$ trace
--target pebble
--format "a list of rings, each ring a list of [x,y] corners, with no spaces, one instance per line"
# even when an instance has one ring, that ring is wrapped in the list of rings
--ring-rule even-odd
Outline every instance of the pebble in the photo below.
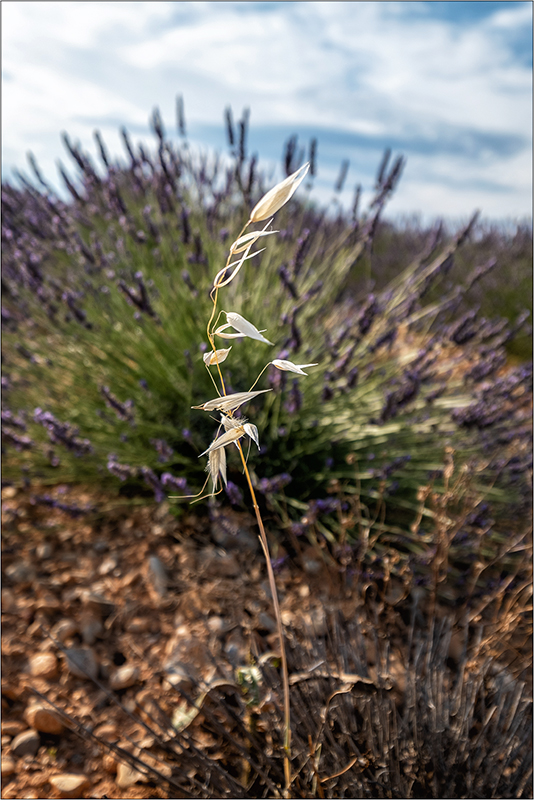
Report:
[[[68,648],[65,652],[69,669],[72,674],[78,677],[88,679],[97,679],[99,666],[94,652],[88,647],[80,648]]]
[[[17,493],[17,488],[13,486],[7,486],[2,489],[1,494],[2,499],[11,499],[15,497]]]
[[[142,773],[134,769],[128,764],[120,762],[117,766],[116,782],[120,789],[125,789],[137,782],[139,780],[145,777]]]
[[[222,548],[216,548],[212,546],[208,546],[201,551],[201,562],[205,571],[208,576],[217,577],[221,576],[228,577],[233,577],[237,575],[241,572],[241,568],[237,560],[233,554],[227,552]]]
[[[116,556],[110,556],[101,563],[98,569],[98,573],[102,576],[108,575],[108,574],[118,567],[118,560]]]
[[[11,749],[14,756],[18,758],[26,755],[35,756],[40,744],[40,736],[35,730],[31,729],[21,733],[14,738],[11,744]]]
[[[165,650],[167,658],[163,666],[167,678],[172,685],[185,687],[199,680],[210,661],[207,649],[202,641],[192,635],[185,624],[176,629],[173,635],[167,643]]]
[[[26,729],[24,723],[19,720],[6,720],[1,722],[1,731],[2,735],[16,736],[20,733]]]
[[[216,633],[218,634],[222,633],[225,627],[225,623],[223,618],[217,615],[213,615],[209,617],[207,622],[207,626],[212,633]]]
[[[103,632],[103,627],[101,621],[95,617],[91,616],[84,617],[80,625],[80,631],[84,644],[89,646],[94,644],[97,638],[101,637]]]
[[[78,625],[74,620],[68,619],[63,619],[56,623],[51,630],[51,635],[57,638],[61,643],[65,643],[66,640],[74,636],[78,631]]]
[[[148,631],[150,627],[150,622],[149,618],[145,617],[135,617],[125,623],[125,627],[128,632],[135,633],[142,633]]]
[[[73,798],[81,796],[81,792],[89,786],[89,782],[86,776],[82,774],[64,773],[65,774],[55,775],[50,777],[49,782],[60,795],[65,798]]]
[[[116,670],[110,677],[110,688],[115,691],[118,691],[130,687],[136,683],[139,678],[139,672],[138,668],[134,666],[124,665]]]
[[[80,597],[87,606],[98,614],[103,616],[107,616],[113,612],[114,606],[113,601],[107,599],[104,595],[97,591],[85,589],[80,592]]]
[[[41,677],[45,679],[50,680],[56,677],[58,673],[58,661],[56,657],[53,653],[37,653],[30,658],[29,663],[29,668],[30,674],[34,677]]]
[[[320,572],[323,567],[323,562],[313,555],[314,554],[306,553],[302,556],[302,565],[305,571],[309,575],[316,575]]]
[[[13,758],[9,756],[2,756],[1,761],[1,777],[7,777],[13,774],[15,771],[16,766]]]
[[[11,589],[6,588],[2,588],[1,595],[1,603],[2,613],[16,613],[18,606],[16,597],[14,593]]]
[[[116,725],[112,723],[104,723],[96,728],[93,732],[95,736],[110,742],[114,742],[118,741],[119,737],[117,733]]]
[[[5,574],[9,579],[18,584],[24,584],[31,583],[35,577],[35,571],[31,565],[21,561],[19,561],[9,565],[5,569]]]
[[[153,556],[149,558],[148,571],[148,576],[153,588],[160,597],[162,597],[166,594],[168,579],[166,571],[162,563],[158,557]]]
[[[269,632],[274,632],[277,627],[276,621],[268,614],[262,611],[258,616],[258,626],[260,630],[265,630]]]
[[[53,545],[49,542],[41,542],[36,548],[36,555],[39,560],[44,560],[49,559],[53,555],[54,549]]]
[[[31,727],[41,732],[53,734],[60,734],[63,729],[63,724],[61,720],[53,710],[41,704],[35,704],[27,708],[24,715],[26,720]]]
[[[305,615],[306,621],[310,626],[313,631],[314,636],[325,636],[328,630],[326,613],[322,607],[315,607],[310,610],[309,614]]]
[[[46,613],[48,612],[60,610],[61,606],[59,599],[55,596],[51,594],[46,594],[38,599],[36,605],[36,609]]]

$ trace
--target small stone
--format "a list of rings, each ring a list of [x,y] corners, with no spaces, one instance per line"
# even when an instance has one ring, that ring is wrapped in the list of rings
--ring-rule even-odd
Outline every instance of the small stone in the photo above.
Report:
[[[168,579],[166,571],[162,563],[158,557],[154,556],[149,558],[148,575],[152,587],[158,596],[162,597],[166,594]]]
[[[54,549],[53,545],[49,542],[41,542],[36,548],[36,555],[39,560],[44,560],[49,559],[53,555]]]
[[[60,642],[64,644],[66,640],[73,637],[78,631],[78,625],[74,620],[68,619],[63,619],[54,625],[51,631],[51,635],[57,638]]]
[[[117,770],[117,763],[114,757],[110,753],[106,753],[102,758],[101,764],[103,769],[107,772],[111,774],[115,774]]]
[[[86,776],[82,774],[63,773],[65,774],[51,776],[48,781],[60,795],[65,798],[73,798],[81,796],[81,792],[89,786],[89,782]]]
[[[116,670],[110,677],[110,688],[115,691],[118,691],[130,687],[136,683],[139,677],[139,672],[138,668],[134,666],[124,665]]]
[[[233,554],[227,552],[222,548],[216,548],[209,546],[202,550],[202,563],[207,575],[215,577],[233,577],[237,575],[241,572],[241,568],[237,560]]]
[[[58,673],[58,661],[56,657],[53,653],[37,653],[30,658],[29,663],[29,668],[30,674],[34,677],[41,677],[45,679],[50,680],[56,677]]]
[[[208,629],[213,633],[219,634],[223,632],[225,627],[225,623],[223,618],[216,615],[211,615],[207,622]]]
[[[80,592],[80,597],[86,606],[97,614],[104,616],[108,616],[113,612],[114,606],[113,601],[108,600],[104,595],[99,592],[94,590],[85,589]]]
[[[36,704],[27,708],[24,715],[26,720],[31,727],[38,731],[53,734],[60,734],[63,729],[63,723],[55,712],[51,709],[41,704]]]
[[[11,589],[7,588],[3,588],[1,592],[1,605],[2,613],[6,614],[12,613],[16,613],[18,607],[17,600],[15,594]]]
[[[117,568],[118,564],[118,560],[116,556],[110,556],[101,563],[98,569],[98,573],[102,576],[107,575]]]
[[[269,632],[274,632],[277,627],[276,622],[270,615],[265,612],[260,612],[258,619],[258,625],[259,629],[268,631]]]
[[[11,749],[14,756],[18,758],[26,755],[35,756],[40,744],[40,735],[34,730],[30,729],[21,733],[14,738],[11,744]]]
[[[150,626],[150,620],[146,617],[134,617],[126,622],[125,627],[128,632],[135,633],[143,633],[149,630]]]
[[[144,778],[143,774],[133,768],[128,764],[120,762],[117,766],[117,771],[116,782],[120,789],[125,789]]]
[[[93,616],[88,615],[84,616],[80,624],[80,631],[84,644],[89,646],[94,644],[97,638],[101,637],[103,632],[103,627],[100,619]]]
[[[1,761],[1,777],[7,777],[11,775],[15,772],[16,765],[14,760],[12,757],[5,755],[7,756],[2,756]]]
[[[6,720],[1,722],[1,732],[3,735],[16,736],[20,733],[26,729],[24,723],[19,720]]]
[[[15,497],[17,493],[17,488],[13,486],[7,486],[2,489],[1,493],[1,497],[3,500],[7,499],[11,499]]]
[[[88,647],[70,648],[65,651],[68,667],[72,674],[78,677],[93,680],[97,678],[99,666],[94,652]]]
[[[36,609],[43,612],[48,613],[46,612],[56,611],[61,609],[61,605],[59,599],[54,595],[50,594],[46,594],[38,599],[36,603]]]
[[[30,583],[35,579],[35,571],[31,565],[21,561],[11,564],[5,568],[5,574],[9,579],[15,583],[22,585]]]
[[[118,741],[119,737],[117,733],[116,725],[112,723],[105,723],[97,727],[94,731],[93,730],[94,735],[109,742],[114,742]]]
[[[302,562],[303,560],[303,567],[305,571],[308,575],[317,575],[321,570],[323,566],[323,562],[312,555],[308,553],[303,555]]]
[[[206,646],[201,640],[191,634],[186,624],[177,628],[167,643],[165,650],[167,658],[163,665],[167,678],[172,685],[186,688],[202,679],[203,673],[211,662]]]
[[[312,629],[315,636],[322,636],[326,635],[328,629],[326,613],[322,607],[313,607],[307,616],[307,621]]]
[[[246,662],[247,645],[240,631],[236,629],[229,634],[224,645],[224,652],[229,662],[235,667]]]

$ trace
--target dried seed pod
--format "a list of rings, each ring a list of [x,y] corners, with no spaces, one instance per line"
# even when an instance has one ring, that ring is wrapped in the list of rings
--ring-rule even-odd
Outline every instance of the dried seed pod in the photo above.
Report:
[[[290,371],[298,374],[307,375],[303,370],[303,369],[308,367],[317,366],[318,363],[297,365],[290,361],[286,360],[279,359],[275,359],[270,363],[277,368],[284,371]]]
[[[252,211],[250,215],[250,222],[260,222],[274,215],[292,196],[308,172],[309,167],[309,163],[307,163],[294,173],[271,189],[257,204]]]
[[[228,356],[229,353],[232,348],[231,347],[226,349],[219,349],[215,351],[211,351],[207,352],[203,355],[203,360],[206,366],[210,366],[224,362]]]

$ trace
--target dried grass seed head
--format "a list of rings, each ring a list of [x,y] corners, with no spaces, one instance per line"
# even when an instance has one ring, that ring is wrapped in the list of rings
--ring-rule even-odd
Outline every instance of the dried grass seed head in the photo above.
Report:
[[[253,324],[248,321],[241,315],[235,312],[226,312],[227,323],[215,330],[214,334],[226,339],[242,337],[242,336],[254,339],[270,345],[274,344],[261,335],[265,331],[259,331]],[[228,327],[233,327],[239,333],[223,333]]]
[[[302,370],[305,368],[316,366],[319,364],[313,363],[307,364],[297,365],[290,361],[286,360],[279,359],[275,359],[270,363],[280,370],[285,371],[290,371],[299,374],[307,376],[307,374]]]
[[[267,231],[266,227],[271,224],[272,220],[270,218],[266,225],[262,231],[256,231],[250,232],[242,236],[231,245],[230,250],[230,254],[236,254],[245,250],[256,242],[261,237],[278,233],[278,231]]]
[[[206,454],[210,454],[215,451],[228,445],[236,441],[244,436],[246,432],[242,425],[227,431],[211,443],[210,447],[200,454],[200,457]]]
[[[206,411],[211,411],[218,410],[224,412],[233,411],[249,400],[263,393],[272,391],[272,389],[258,390],[253,391],[236,393],[216,398],[212,400],[208,401],[201,405],[192,407],[194,409],[198,409]]]
[[[249,222],[260,222],[274,215],[292,196],[308,172],[309,166],[308,162],[294,173],[271,189],[257,204],[251,212]]]
[[[211,351],[204,353],[203,358],[204,363],[208,366],[219,364],[225,361],[232,347],[225,349],[219,349],[215,351]]]
[[[251,243],[244,252],[244,253],[240,260],[227,265],[220,270],[215,277],[214,282],[214,288],[219,289],[230,283],[238,273],[245,260],[249,259],[263,252],[265,248],[262,249],[249,254],[249,250],[252,245]],[[225,278],[227,271],[234,269],[229,276]]]
[[[237,419],[221,414],[221,422],[226,431],[243,427],[247,435],[255,442],[259,450],[259,435],[257,427],[249,422],[244,418]]]
[[[219,475],[227,486],[226,458],[226,454],[224,446],[220,447],[220,448],[212,450],[209,454],[207,469],[213,481],[213,493],[217,490]]]

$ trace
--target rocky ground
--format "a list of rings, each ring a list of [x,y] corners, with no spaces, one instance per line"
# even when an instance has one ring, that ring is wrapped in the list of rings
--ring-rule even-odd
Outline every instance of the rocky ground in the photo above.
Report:
[[[233,675],[236,666],[249,664],[251,656],[278,648],[265,569],[256,535],[247,516],[229,512],[219,522],[187,513],[178,521],[166,505],[134,508],[88,490],[62,486],[47,491],[51,500],[69,505],[108,507],[104,512],[75,518],[59,508],[31,501],[39,491],[3,489],[2,674],[2,796],[6,798],[84,797],[160,797],[159,788],[87,737],[80,738],[61,715],[35,694],[35,690],[99,736],[132,752],[134,742],[146,756],[154,743],[139,723],[126,718],[123,711],[109,702],[105,690],[112,690],[134,715],[155,700],[171,715],[179,700],[172,697],[168,681],[211,681]],[[331,574],[314,549],[303,553],[300,567],[286,568],[277,576],[285,624],[301,621],[321,631],[329,607],[339,606],[341,583]]]
[[[42,501],[45,490],[4,488],[2,492],[3,552],[2,579],[2,798],[86,797],[90,798],[168,797],[163,781],[142,772],[91,737],[90,733],[157,767],[159,775],[170,776],[171,767],[157,755],[158,745],[142,724],[156,704],[175,722],[187,709],[171,688],[236,682],[236,671],[278,648],[265,568],[251,518],[228,510],[218,517],[185,513],[178,519],[166,506],[137,506],[79,487],[55,486]],[[304,548],[298,561],[287,561],[277,575],[284,625],[324,635],[331,613],[353,619],[362,605],[362,592],[353,588],[318,548]],[[392,649],[388,680],[401,686],[404,675]],[[391,641],[406,635],[401,614],[390,618]],[[389,586],[391,609],[405,594],[402,580]],[[89,515],[74,516],[56,505],[99,508]],[[122,707],[109,700],[112,693]]]

